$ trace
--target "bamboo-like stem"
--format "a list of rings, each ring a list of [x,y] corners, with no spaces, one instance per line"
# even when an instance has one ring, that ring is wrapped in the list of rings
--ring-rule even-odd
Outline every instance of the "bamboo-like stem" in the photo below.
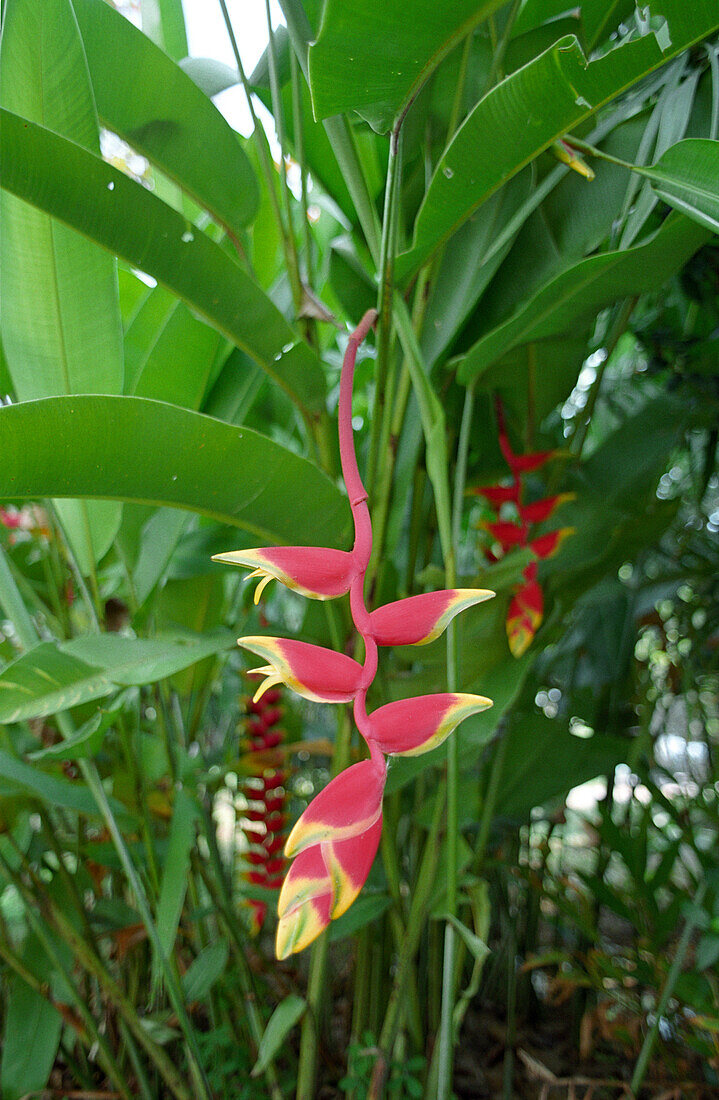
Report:
[[[445,785],[443,781],[437,793],[431,826],[428,834],[412,899],[405,938],[395,972],[393,987],[379,1040],[377,1058],[372,1075],[367,1100],[379,1100],[383,1095],[392,1052],[399,1028],[407,984],[428,909],[438,861],[440,827],[445,804]]]
[[[449,1100],[452,1088],[453,1051],[453,1023],[456,988],[456,929],[449,919],[445,926],[441,1016],[439,1035],[439,1049],[438,1100]],[[458,843],[459,837],[459,813],[458,804],[459,766],[457,737],[449,740],[447,755],[447,816],[446,911],[452,918],[457,916]],[[470,386],[466,391],[459,441],[453,494],[451,527],[453,555],[445,568],[447,588],[453,588],[456,583],[456,563],[459,547],[468,453],[474,402],[474,389]],[[452,621],[447,630],[447,678],[449,691],[456,691],[458,686],[458,652],[456,628]]]
[[[282,102],[277,70],[275,43],[270,10],[269,0],[265,0],[265,10],[268,35],[268,56],[272,110],[277,136],[280,147],[280,188],[284,210],[286,229],[286,245],[287,270],[293,297],[295,311],[299,312],[302,302],[302,288],[296,244],[294,236],[285,158],[287,150]]]
[[[77,988],[72,973],[65,965],[51,938],[47,934],[31,900],[26,909],[28,920],[49,958],[63,978],[71,994],[74,1006],[83,1025],[74,1024],[75,1031],[88,1048],[97,1045],[99,1059],[111,1081],[125,1100],[131,1100],[123,1073],[104,1034],[100,1032],[85,999]],[[36,992],[54,1004],[48,987],[26,968],[17,956],[4,936],[0,934],[0,957]],[[7,879],[25,896],[23,885],[0,853],[0,865]]]
[[[683,963],[689,947],[692,935],[700,916],[701,907],[707,888],[707,882],[701,881],[695,892],[682,934],[659,1000],[655,1010],[653,1022],[643,1042],[630,1084],[632,1095],[636,1096],[641,1088],[666,1008],[680,974]]]
[[[300,75],[299,64],[295,51],[291,49],[290,56],[292,100],[295,157],[300,167],[301,179],[301,202],[303,222],[303,231],[305,251],[305,280],[308,287],[313,288],[313,242],[309,219],[309,206],[307,186],[308,174],[305,154]]]

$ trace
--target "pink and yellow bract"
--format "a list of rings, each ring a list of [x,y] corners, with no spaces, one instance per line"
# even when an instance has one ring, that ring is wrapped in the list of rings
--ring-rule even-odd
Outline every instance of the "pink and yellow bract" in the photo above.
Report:
[[[254,548],[217,555],[215,560],[248,567],[259,580],[255,603],[271,578],[308,597],[325,600],[348,593],[353,623],[364,644],[364,663],[322,647],[275,637],[247,636],[238,642],[268,663],[252,671],[265,677],[254,699],[281,682],[309,700],[353,704],[355,722],[366,743],[370,756],[339,773],[312,801],[291,830],[285,846],[285,856],[295,859],[284,881],[279,897],[276,954],[281,959],[308,946],[332,920],[348,910],[367,879],[378,847],[382,828],[382,804],[386,775],[385,755],[417,755],[440,745],[463,719],[488,707],[492,701],[482,696],[451,692],[392,702],[368,715],[365,698],[377,672],[378,645],[424,645],[436,639],[457,613],[494,595],[484,589],[453,589],[416,595],[368,611],[363,590],[372,548],[372,527],[366,494],[357,466],[352,427],[352,389],[357,349],[377,318],[376,310],[369,310],[349,339],[341,373],[338,420],[341,467],[354,521],[354,544],[350,551],[313,547]]]

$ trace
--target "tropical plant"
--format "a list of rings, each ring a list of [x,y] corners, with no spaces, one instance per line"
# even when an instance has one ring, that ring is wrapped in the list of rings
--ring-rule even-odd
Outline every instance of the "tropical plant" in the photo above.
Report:
[[[692,579],[706,616],[691,627],[712,643],[710,536],[716,529],[716,232],[719,226],[719,15],[714,0],[653,0],[648,9],[584,0],[571,11],[539,0],[399,4],[282,0],[286,29],[268,26],[269,47],[253,74],[245,74],[226,2],[219,0],[237,67],[189,57],[180,0],[142,0],[143,31],[103,0],[3,0],[0,63],[0,493],[0,795],[0,957],[4,966],[1,1094],[11,1100],[51,1087],[144,1097],[318,1096],[318,1051],[326,1084],[351,1094],[450,1097],[459,1028],[483,979],[499,824],[564,797],[575,784],[651,756],[654,733],[634,693],[635,644],[657,599],[655,568],[679,546],[666,600]],[[268,663],[269,689],[285,681],[281,717],[246,701],[245,661],[233,645],[237,634]],[[212,101],[232,84],[245,89],[255,131],[240,139]],[[697,491],[691,532],[672,486],[687,475]],[[277,901],[279,839],[291,823],[288,853],[297,855]],[[254,605],[238,575],[211,558],[251,567],[261,578]],[[516,992],[512,921],[502,929],[508,984]],[[280,164],[255,113],[261,100],[272,112]],[[316,940],[308,953],[277,964],[269,943],[276,932],[281,957]],[[351,1011],[328,1013],[339,981]],[[495,515],[467,491],[481,484]],[[511,1037],[503,1094],[512,1095]],[[334,724],[317,701],[337,702]]]

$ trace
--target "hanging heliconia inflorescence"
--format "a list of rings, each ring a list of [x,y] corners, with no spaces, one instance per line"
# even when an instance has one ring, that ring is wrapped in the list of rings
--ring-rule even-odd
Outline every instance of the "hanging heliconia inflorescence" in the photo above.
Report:
[[[417,755],[438,746],[465,717],[491,706],[491,700],[474,694],[443,693],[389,703],[368,714],[365,700],[377,670],[379,645],[424,645],[439,636],[455,614],[494,595],[487,590],[453,589],[414,596],[368,611],[364,596],[365,578],[372,548],[372,528],[366,493],[358,472],[352,428],[352,388],[357,349],[377,318],[376,310],[369,310],[349,339],[341,375],[338,417],[341,468],[353,516],[355,537],[352,551],[310,547],[259,548],[216,555],[217,560],[251,568],[260,581],[255,598],[273,577],[304,596],[324,600],[349,593],[353,622],[364,643],[364,663],[326,648],[283,638],[254,636],[239,638],[239,644],[268,662],[254,671],[266,676],[254,699],[281,682],[311,701],[353,704],[355,722],[368,747],[369,757],[339,773],[313,800],[291,830],[284,854],[294,859],[279,896],[276,949],[279,959],[304,948],[334,919],[346,911],[358,895],[368,875],[378,847],[382,825],[382,802],[386,776],[385,755]]]
[[[496,407],[500,448],[511,472],[511,483],[475,487],[468,490],[470,494],[483,496],[498,516],[496,521],[482,524],[502,550],[498,556],[490,548],[484,552],[489,561],[496,561],[507,552],[516,548],[528,548],[535,558],[524,568],[520,584],[515,588],[506,619],[506,628],[510,650],[515,657],[522,656],[531,643],[543,619],[544,597],[538,578],[538,561],[548,558],[556,551],[564,537],[572,533],[573,528],[560,528],[533,538],[532,528],[548,519],[562,502],[571,498],[573,494],[560,494],[524,504],[522,476],[538,469],[556,455],[555,450],[517,455],[512,451],[506,429],[501,402],[497,398]],[[499,518],[504,505],[511,505],[514,514],[511,519]]]
[[[257,701],[249,696],[245,703],[246,714],[242,721],[244,735],[243,760],[247,773],[242,790],[249,804],[242,814],[250,824],[244,829],[249,846],[244,858],[249,867],[242,873],[246,881],[265,890],[280,890],[286,865],[282,852],[286,840],[287,812],[286,782],[288,773],[280,746],[285,736],[282,726],[281,688],[267,690]],[[268,903],[263,899],[249,899],[252,933],[258,933],[264,924]]]

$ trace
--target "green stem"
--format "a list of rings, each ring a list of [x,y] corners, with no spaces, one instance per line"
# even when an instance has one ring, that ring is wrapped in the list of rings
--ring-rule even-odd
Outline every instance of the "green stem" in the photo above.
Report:
[[[387,1008],[378,1045],[379,1049],[373,1072],[367,1100],[379,1100],[383,1096],[393,1048],[399,1029],[405,1001],[405,995],[410,972],[428,910],[438,862],[440,826],[445,805],[446,784],[442,782],[437,792],[431,826],[425,845],[421,864],[412,898],[405,936],[394,977],[393,988]]]
[[[455,972],[456,950],[456,931],[452,922],[448,920],[445,926],[441,1016],[439,1036],[439,1053],[438,1100],[448,1100],[451,1095],[453,1060],[453,1023],[456,989]],[[446,874],[447,888],[446,905],[447,913],[454,918],[457,914],[459,817],[458,802],[459,766],[457,737],[449,738],[447,754],[447,851]],[[456,563],[459,547],[469,445],[474,403],[474,389],[470,386],[466,392],[459,440],[452,507],[452,536],[453,556],[446,566],[446,584],[449,589],[456,585]],[[447,690],[454,693],[458,687],[458,648],[455,624],[451,623],[447,632]]]
[[[277,70],[275,43],[269,4],[269,0],[265,0],[265,10],[268,35],[268,56],[272,109],[278,141],[280,146],[280,186],[287,231],[286,238],[287,249],[286,253],[288,274],[296,313],[300,310],[302,302],[302,289],[296,245],[293,231],[291,210],[285,160],[287,146],[285,134],[282,102]]]
[[[636,1096],[643,1081],[666,1008],[680,974],[683,963],[689,947],[692,934],[699,918],[700,910],[707,888],[706,882],[701,882],[696,890],[677,949],[658,1003],[655,1010],[653,1023],[643,1042],[630,1084],[632,1095]]]

